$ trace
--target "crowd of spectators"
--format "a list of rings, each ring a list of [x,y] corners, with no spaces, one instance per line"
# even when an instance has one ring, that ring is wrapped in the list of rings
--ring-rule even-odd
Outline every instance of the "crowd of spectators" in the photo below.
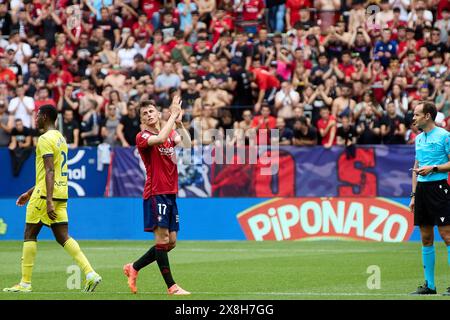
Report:
[[[327,148],[337,144],[349,147],[356,144],[412,144],[418,132],[412,124],[413,108],[421,101],[434,101],[439,111],[436,121],[441,126],[450,128],[450,0],[220,0],[14,0],[10,1],[0,0],[0,145],[12,149],[32,147],[36,134],[34,119],[39,106],[51,104],[61,113],[58,123],[70,147],[96,146],[103,142],[116,146],[130,146],[135,144],[135,136],[140,130],[138,106],[140,101],[153,100],[161,109],[163,121],[169,117],[169,106],[173,95],[181,95],[183,103],[183,121],[195,138],[194,144],[210,144],[217,138],[210,129],[239,129],[231,142],[247,137],[257,129],[279,129],[280,144],[301,146],[322,145]]]

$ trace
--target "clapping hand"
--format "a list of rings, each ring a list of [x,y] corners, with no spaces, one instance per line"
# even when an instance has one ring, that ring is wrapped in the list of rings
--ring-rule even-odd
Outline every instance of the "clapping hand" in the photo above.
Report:
[[[182,102],[180,96],[176,95],[173,99],[171,104],[170,109],[171,114],[176,116],[177,119],[181,113],[182,110],[181,107]]]

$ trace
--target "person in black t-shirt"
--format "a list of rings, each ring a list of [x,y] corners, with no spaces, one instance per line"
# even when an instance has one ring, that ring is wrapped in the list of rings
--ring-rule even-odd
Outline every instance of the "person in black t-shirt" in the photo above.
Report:
[[[147,69],[147,65],[144,58],[141,54],[136,54],[134,57],[135,67],[130,73],[131,78],[134,86],[138,83],[144,83],[151,80],[152,76],[150,68]]]
[[[446,45],[443,43],[441,43],[441,31],[437,28],[433,28],[431,31],[431,41],[427,43],[426,42],[426,47],[429,53],[429,56],[433,56],[436,53],[440,53],[438,54],[444,55],[447,51]]]
[[[15,122],[15,126],[11,131],[10,133],[11,137],[11,141],[9,147],[12,150],[18,148],[24,148],[31,147],[32,145],[32,132],[30,128],[24,126],[22,120],[20,119],[16,119]]]
[[[221,63],[219,60],[218,60],[213,63],[213,71],[207,74],[205,78],[206,81],[208,81],[212,78],[216,79],[218,83],[218,87],[221,89],[228,90],[230,85],[229,78],[229,76],[225,73]]]
[[[337,130],[337,145],[348,146],[356,143],[356,135],[357,137],[356,131],[354,126],[350,124],[350,120],[348,116],[343,116],[341,119],[342,123],[341,121],[342,126],[340,126]]]
[[[350,124],[350,118],[347,116],[342,116],[341,119],[342,126],[337,129],[337,145],[344,146],[347,154],[347,159],[354,158],[356,150],[355,146],[357,134],[354,126]]]
[[[387,111],[386,115],[381,119],[381,134],[384,144],[405,144],[405,139],[406,129],[403,117],[399,116],[396,112],[396,108],[394,102],[389,102],[386,109]]]
[[[195,78],[191,78],[187,79],[187,86],[186,90],[184,90],[181,96],[182,102],[182,107],[184,111],[185,109],[185,114],[186,118],[191,119],[192,115],[192,109],[194,105],[196,99],[200,97],[199,91],[197,89],[197,82]]]
[[[9,35],[11,31],[12,20],[10,12],[8,10],[8,2],[3,0],[0,4],[0,26],[1,34],[4,35]]]
[[[174,22],[173,15],[171,11],[168,10],[163,12],[163,16],[162,20],[158,29],[159,30],[161,31],[163,35],[163,39],[164,43],[167,43],[174,39],[175,39],[175,33],[178,29],[179,31],[179,26],[175,23]]]
[[[207,59],[209,55],[212,52],[208,49],[207,44],[207,40],[205,37],[201,37],[199,36],[197,41],[197,45],[194,48],[193,56],[194,56],[197,62],[198,63],[202,63],[200,62],[204,59]]]
[[[99,28],[103,29],[104,37],[107,39],[111,41],[113,47],[120,44],[120,29],[119,29],[117,24],[111,19],[111,16],[107,7],[103,7],[102,9],[101,7],[101,19],[96,21],[94,24],[94,29]]]
[[[236,105],[247,106],[253,104],[252,95],[252,91],[251,84],[250,75],[240,64],[239,59],[231,59],[230,75],[232,79],[232,86],[234,99],[232,103]]]
[[[140,125],[140,121],[139,116],[136,110],[136,105],[133,103],[129,103],[127,107],[128,114],[122,117],[119,124],[117,128],[117,135],[122,144],[123,147],[127,147],[136,145],[136,136],[141,130]]]
[[[78,123],[74,118],[74,113],[72,109],[65,109],[64,112],[63,116],[62,133],[65,138],[69,148],[77,148],[79,144],[79,127]]]
[[[79,68],[82,72],[83,76],[84,75],[87,68],[91,62],[93,56],[95,52],[95,48],[89,43],[89,35],[87,34],[81,34],[80,37],[80,42],[79,46],[76,51],[76,56],[78,59]]]
[[[23,163],[29,158],[32,152],[32,130],[24,126],[21,119],[15,119],[15,126],[10,133],[11,137],[11,141],[9,146],[13,176],[18,176],[22,167]]]
[[[380,137],[381,133],[379,120],[377,118],[373,110],[377,108],[371,104],[367,104],[361,114],[356,124],[356,129],[358,136],[357,144],[379,144],[381,141]]]
[[[46,82],[46,78],[41,74],[37,63],[35,60],[34,60],[29,63],[29,68],[28,73],[24,75],[23,83],[24,83],[26,90],[26,96],[29,96],[34,97],[34,96],[37,91],[38,84],[40,83],[44,84]]]
[[[190,62],[188,69],[183,69],[183,78],[186,79],[195,79],[197,83],[197,90],[200,90],[202,81],[203,81],[202,77],[198,74],[199,68],[198,64],[195,62],[191,63]],[[183,89],[186,85],[183,80],[182,83],[181,88]]]
[[[238,32],[236,36],[236,42],[232,44],[231,52],[234,61],[238,62],[239,65],[246,70],[249,70],[252,61],[253,51],[251,47],[246,43],[247,37],[247,35],[243,32]]]
[[[299,119],[295,120],[294,126],[293,141],[293,145],[300,146],[312,146],[317,145],[318,137],[317,130],[311,125],[309,123],[306,117],[302,116]]]
[[[294,134],[292,130],[290,128],[286,127],[286,123],[284,118],[280,117],[278,117],[276,121],[276,127],[279,131],[279,139],[278,143],[281,145],[291,145]]]

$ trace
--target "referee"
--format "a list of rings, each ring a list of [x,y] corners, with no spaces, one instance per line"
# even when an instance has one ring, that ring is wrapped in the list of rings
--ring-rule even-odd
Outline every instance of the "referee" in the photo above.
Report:
[[[439,233],[446,244],[448,253],[448,262],[450,263],[450,190],[447,180],[450,169],[450,133],[444,129],[436,126],[434,122],[437,114],[437,109],[433,103],[421,102],[416,107],[414,111],[413,123],[423,132],[416,137],[415,144],[416,154],[412,178],[412,189],[410,207],[414,214],[414,225],[419,225],[422,242],[422,256],[425,278],[425,284],[410,294],[417,295],[426,295],[437,294],[436,290],[434,274],[435,265],[434,226],[438,226]],[[443,295],[450,295],[449,287]]]

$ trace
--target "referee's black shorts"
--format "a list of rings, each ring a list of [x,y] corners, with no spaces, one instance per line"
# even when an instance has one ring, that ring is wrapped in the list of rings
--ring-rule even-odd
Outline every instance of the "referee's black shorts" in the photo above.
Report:
[[[418,182],[417,184],[415,196],[414,219],[414,225],[418,226],[435,225],[441,226],[450,225],[450,187],[446,180],[438,180],[440,181],[424,182]]]

